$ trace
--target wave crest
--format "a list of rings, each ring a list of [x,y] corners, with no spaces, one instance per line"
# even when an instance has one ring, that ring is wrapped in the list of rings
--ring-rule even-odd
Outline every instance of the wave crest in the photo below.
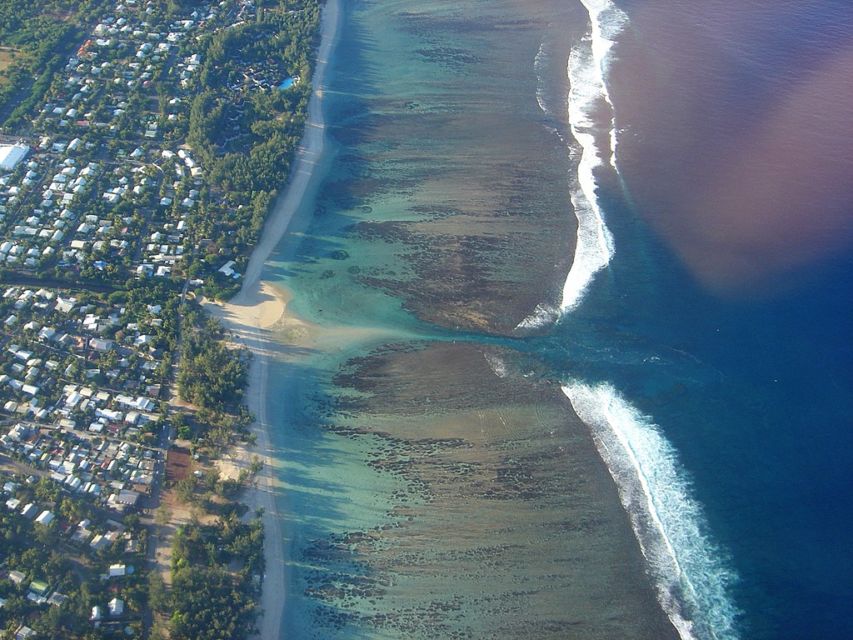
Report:
[[[582,149],[577,176],[578,188],[573,191],[571,198],[578,224],[574,260],[563,287],[560,309],[564,314],[577,306],[596,273],[608,265],[614,253],[612,236],[606,225],[596,192],[595,171],[601,167],[609,167],[616,171],[614,159],[617,139],[614,111],[607,86],[607,76],[616,39],[627,23],[627,15],[607,0],[582,0],[590,19],[590,34],[579,42],[571,51],[568,63],[570,86],[568,105],[569,120],[573,136]],[[609,115],[609,149],[599,149],[598,136],[602,126],[596,120],[596,115],[605,110]]]
[[[689,484],[677,460],[676,452],[654,423],[623,399],[613,387],[605,384],[593,386],[572,382],[562,387],[576,413],[590,428],[597,448],[617,486],[621,501],[628,514],[643,554],[649,565],[661,605],[683,640],[734,640],[738,638],[735,626],[737,611],[727,594],[736,577],[723,561],[721,551],[708,537],[701,507],[691,495]]]

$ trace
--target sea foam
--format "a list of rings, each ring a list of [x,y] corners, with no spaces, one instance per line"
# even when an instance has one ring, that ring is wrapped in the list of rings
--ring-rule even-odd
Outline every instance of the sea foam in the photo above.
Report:
[[[508,375],[508,370],[505,361],[501,358],[499,356],[487,353],[483,353],[484,357],[487,363],[495,375],[499,378],[506,378]]]
[[[577,169],[577,184],[570,196],[577,220],[577,235],[573,261],[563,287],[560,309],[563,314],[576,307],[596,273],[608,265],[613,255],[613,239],[605,223],[596,192],[595,170],[610,162],[609,152],[606,161],[597,144],[597,133],[600,127],[593,118],[605,97],[603,78],[593,56],[592,38],[585,37],[571,51],[568,63],[570,86],[568,105],[569,120],[572,134],[582,150]]]
[[[613,105],[610,96],[607,84],[607,80],[612,59],[611,53],[617,39],[628,23],[628,16],[609,0],[581,0],[589,15],[591,26],[591,40],[593,60],[599,74],[601,95],[611,109],[611,121],[610,136],[611,142],[610,155],[607,160],[615,169],[614,157],[616,152],[617,142],[617,130],[615,124]]]
[[[590,33],[571,50],[567,66],[570,86],[567,102],[571,134],[582,150],[570,196],[577,220],[576,242],[572,264],[562,289],[560,301],[556,308],[542,304],[516,328],[528,329],[546,326],[577,306],[595,275],[608,265],[613,255],[613,239],[606,225],[596,192],[595,171],[604,165],[616,170],[614,161],[617,138],[613,107],[607,87],[606,80],[615,41],[627,22],[627,16],[610,2],[597,0],[582,0],[590,16]],[[537,77],[537,100],[542,111],[548,115],[549,110],[544,98],[544,81],[543,67],[548,58],[544,41],[533,62]],[[609,148],[601,150],[597,142],[604,131],[600,117],[603,112],[609,113]]]
[[[608,266],[613,254],[613,239],[606,225],[596,191],[595,170],[604,166],[617,170],[614,162],[617,137],[614,110],[607,85],[608,72],[616,39],[628,22],[627,15],[608,0],[581,0],[590,17],[590,34],[579,42],[571,51],[568,63],[570,86],[568,101],[568,113],[572,134],[583,150],[578,166],[577,187],[570,195],[577,219],[577,238],[573,263],[563,287],[560,309],[563,314],[577,306],[596,273]],[[602,126],[595,116],[604,112],[609,113],[609,149],[600,149],[597,143]]]
[[[541,110],[547,115],[551,114],[550,110],[547,105],[545,98],[545,79],[543,69],[548,59],[548,54],[544,40],[540,45],[539,49],[534,59],[534,68],[537,78],[537,89],[536,94],[537,102]]]
[[[675,451],[653,422],[623,399],[613,387],[606,384],[595,386],[572,382],[562,387],[576,413],[590,428],[597,448],[617,486],[621,501],[630,518],[631,524],[650,569],[661,605],[683,640],[734,640],[738,637],[735,626],[737,611],[727,594],[735,576],[726,566],[720,551],[707,535],[702,509],[691,495],[689,483],[679,464]]]

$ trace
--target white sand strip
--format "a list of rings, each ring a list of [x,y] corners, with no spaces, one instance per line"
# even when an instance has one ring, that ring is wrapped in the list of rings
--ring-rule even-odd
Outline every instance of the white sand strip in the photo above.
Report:
[[[205,307],[223,323],[254,355],[250,369],[246,398],[248,407],[257,419],[253,427],[257,444],[245,453],[259,458],[265,463],[255,489],[250,489],[244,499],[252,511],[263,507],[265,536],[264,552],[266,568],[261,599],[262,616],[259,621],[259,637],[263,640],[278,640],[282,637],[282,617],[286,600],[285,557],[281,525],[276,506],[273,475],[275,462],[268,432],[267,399],[268,368],[270,355],[275,350],[269,330],[284,315],[286,300],[271,286],[261,284],[260,277],[267,260],[285,233],[307,190],[315,166],[320,159],[324,148],[325,125],[322,110],[322,95],[327,62],[338,36],[341,18],[339,0],[327,0],[322,16],[321,40],[312,81],[313,93],[309,101],[306,128],[285,190],[276,201],[257,245],[251,256],[240,292],[226,304],[206,303]]]

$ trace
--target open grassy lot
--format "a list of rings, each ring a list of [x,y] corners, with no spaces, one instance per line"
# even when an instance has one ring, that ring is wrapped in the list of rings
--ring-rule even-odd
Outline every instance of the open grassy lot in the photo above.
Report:
[[[7,47],[0,45],[0,71],[4,71],[8,68],[21,56],[21,52],[17,49],[12,47]]]
[[[0,87],[4,86],[9,82],[9,78],[6,72],[16,63],[23,60],[26,56],[26,54],[18,48],[5,46],[0,45]]]

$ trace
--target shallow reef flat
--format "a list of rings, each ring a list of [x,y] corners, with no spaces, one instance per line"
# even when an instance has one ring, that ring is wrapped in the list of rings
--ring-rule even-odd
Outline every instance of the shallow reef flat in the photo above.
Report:
[[[559,388],[530,371],[527,378],[512,364],[513,354],[498,349],[451,343],[419,343],[387,346],[348,362],[335,380],[339,393],[325,429],[364,452],[366,465],[389,486],[372,526],[338,530],[309,540],[292,560],[299,566],[298,586],[311,604],[317,637],[363,637],[354,630],[367,631],[370,637],[676,638],[644,574],[643,561],[607,471],[597,456],[587,428],[573,414]],[[382,482],[361,485],[368,493],[382,486]]]

